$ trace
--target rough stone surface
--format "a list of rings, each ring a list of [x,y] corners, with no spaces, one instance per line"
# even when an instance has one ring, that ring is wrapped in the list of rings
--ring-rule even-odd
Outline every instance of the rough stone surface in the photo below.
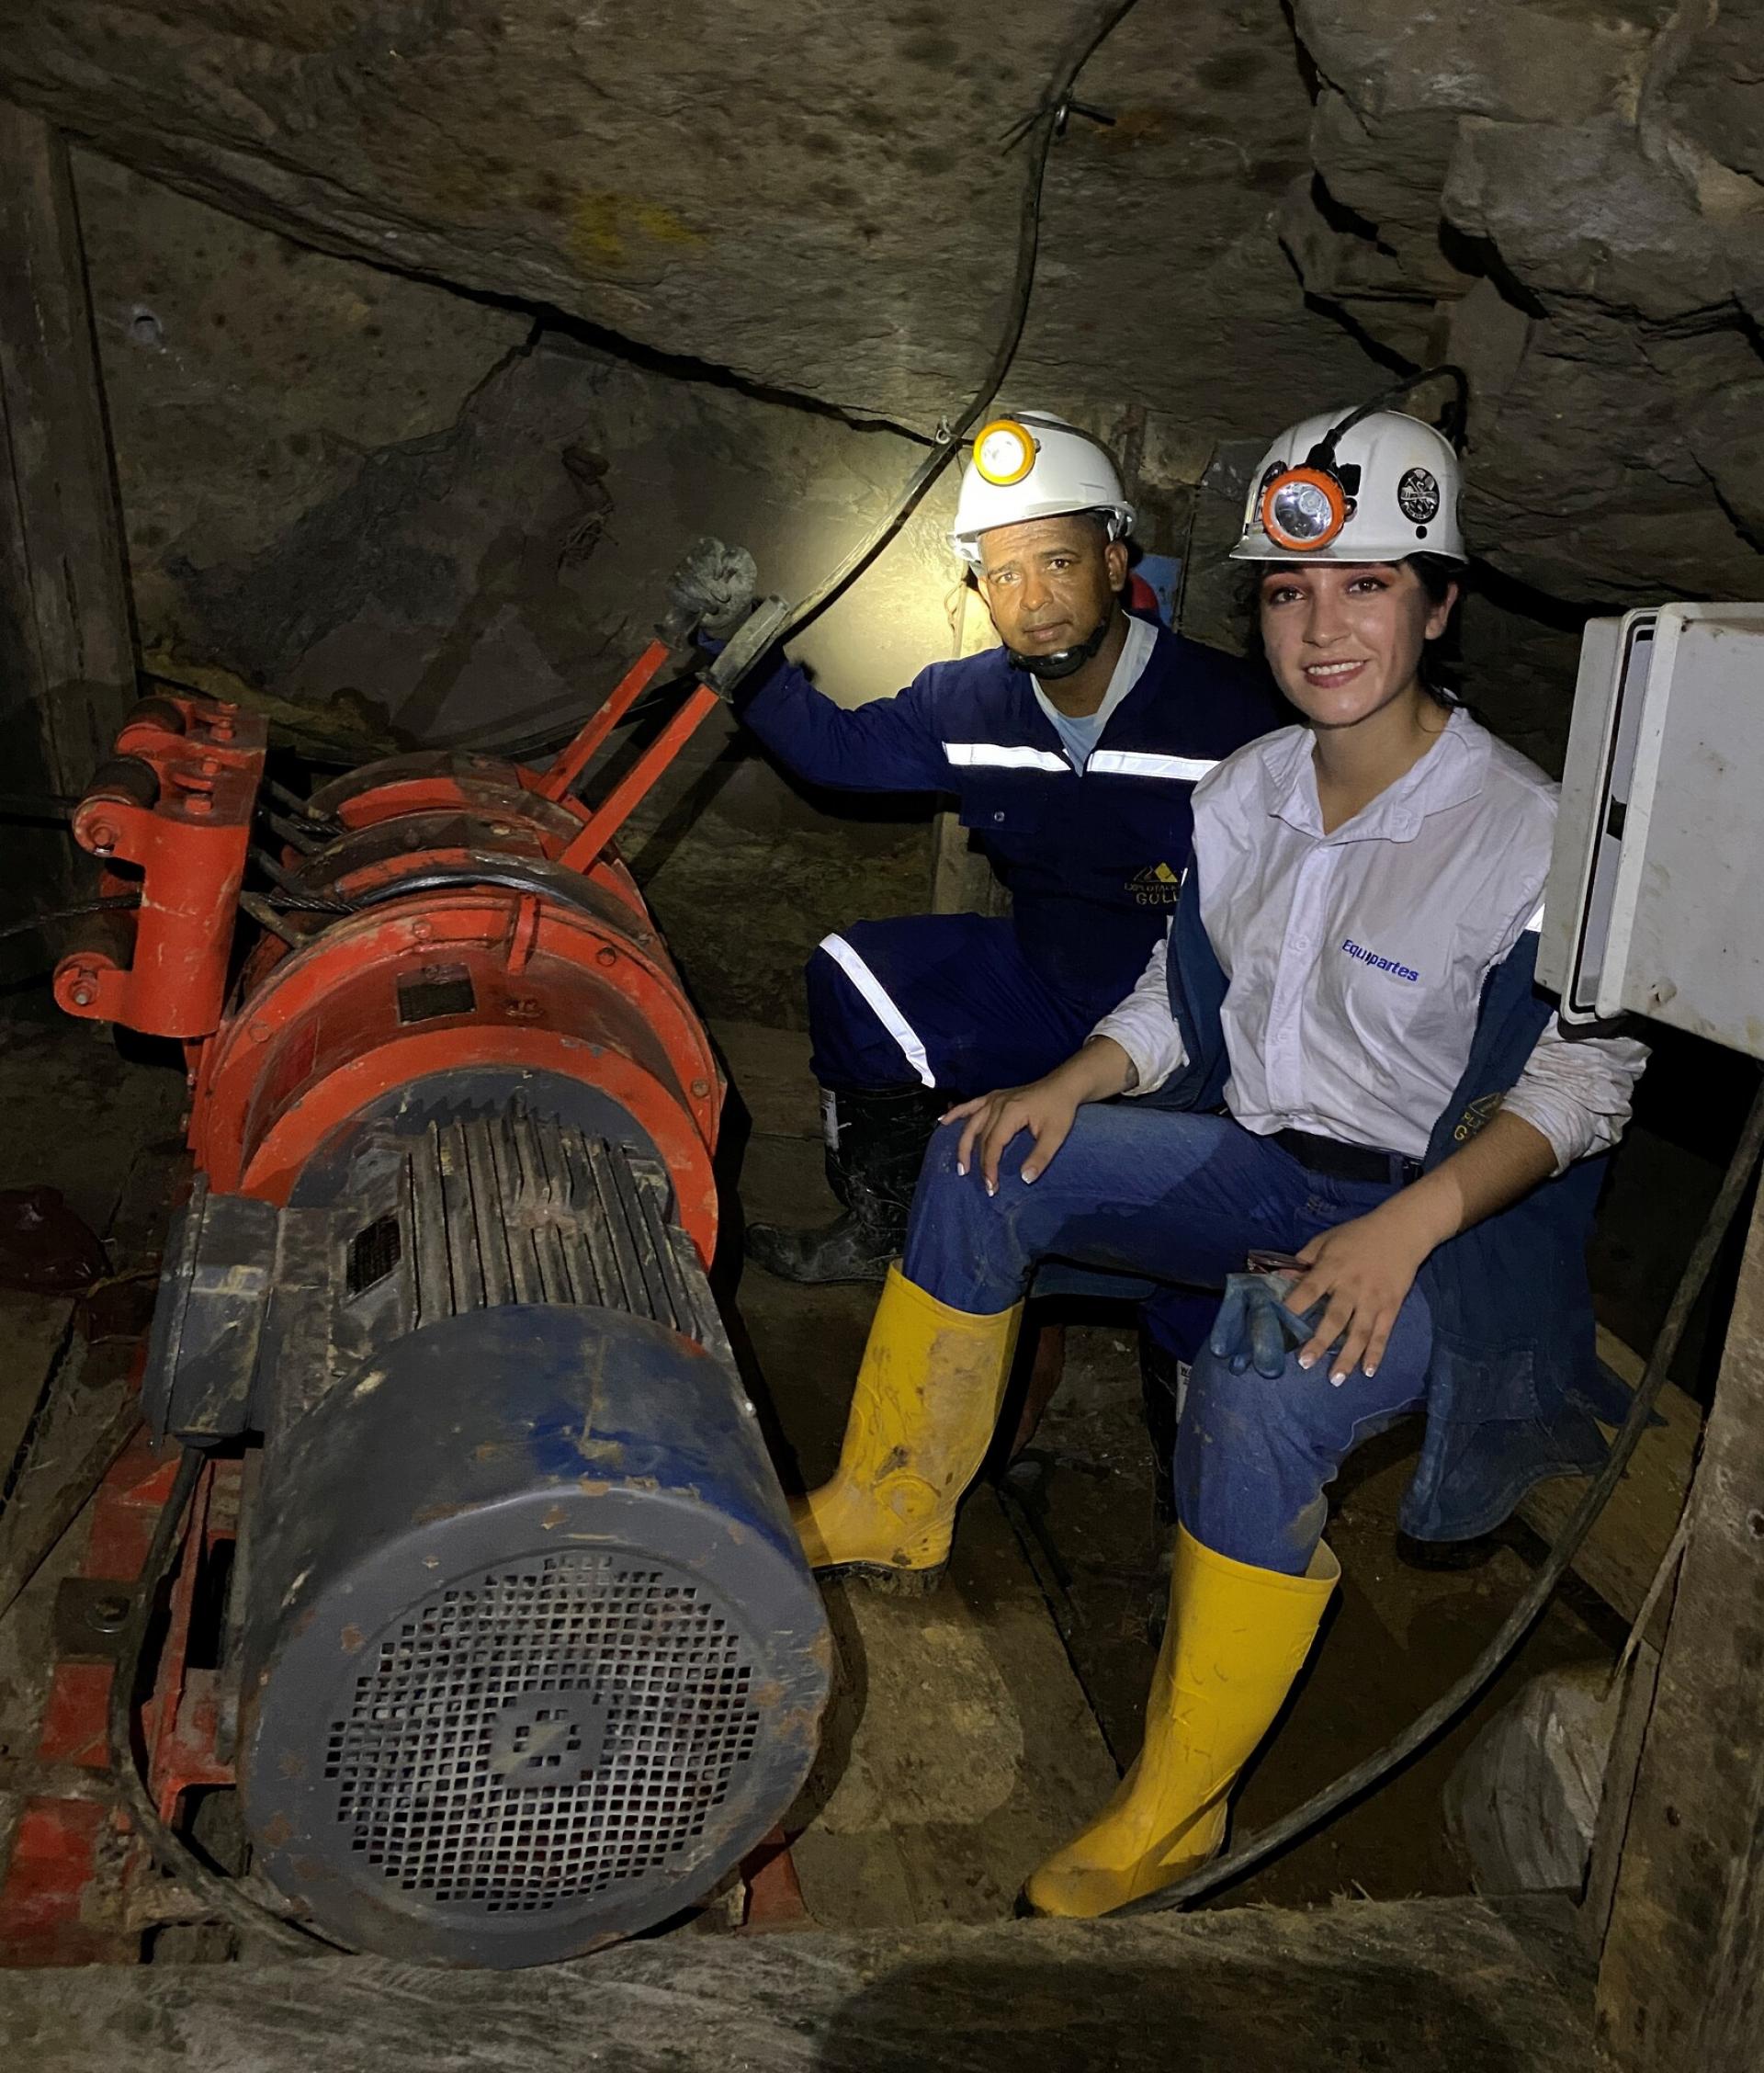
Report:
[[[1757,486],[1759,291],[1764,278],[1764,188],[1755,170],[1764,137],[1764,7],[1756,0],[1688,0],[1677,10],[1633,0],[1460,0],[1421,13],[1393,0],[1297,0],[1295,23],[1318,75],[1311,177],[1296,183],[1282,206],[1282,232],[1308,289],[1393,353],[1411,362],[1440,353],[1463,361],[1474,382],[1465,521],[1479,552],[1498,570],[1555,597],[1608,608],[1667,595],[1757,596],[1764,583],[1764,531]]]
[[[517,735],[581,709],[643,634],[659,575],[700,530],[745,536],[777,588],[808,583],[881,511],[922,449],[874,417],[922,431],[965,397],[1004,311],[1023,168],[1001,140],[1088,12],[1027,0],[1002,42],[989,21],[909,5],[878,13],[825,0],[797,12],[788,53],[747,11],[600,0],[584,13],[510,17],[484,0],[339,0],[293,17],[274,0],[205,0],[178,10],[0,0],[0,80],[157,181],[84,153],[80,180],[143,637],[173,672],[230,671],[285,702],[334,708],[336,738]],[[1208,0],[1194,8],[1136,7],[1088,66],[1080,96],[1114,123],[1075,118],[1048,170],[1038,289],[1005,400],[1063,409],[1114,443],[1153,548],[1189,553],[1188,630],[1231,646],[1243,637],[1230,570],[1243,459],[1291,414],[1367,393],[1388,366],[1453,353],[1472,373],[1469,526],[1487,567],[1464,636],[1477,705],[1542,761],[1559,756],[1580,617],[1670,595],[1759,595],[1764,581],[1762,0],[1459,0],[1425,11],[1378,0]],[[939,545],[945,495],[803,644],[831,690],[853,701],[888,691],[947,644],[952,566]]]
[[[181,583],[268,549],[295,519],[355,479],[378,448],[445,434],[485,374],[532,334],[531,317],[381,270],[337,261],[198,203],[86,151],[73,159],[119,480],[127,515],[137,610],[146,627],[164,626]]]
[[[1101,1],[1022,0],[1003,37],[990,14],[906,0],[877,7],[813,0],[791,9],[786,40],[768,14],[670,0],[601,0],[579,10],[509,9],[490,0],[334,0],[294,11],[276,0],[202,0],[171,10],[62,0],[3,0],[0,80],[119,159],[300,240],[582,317],[650,347],[731,368],[749,380],[928,430],[976,385],[1008,308],[1026,161],[1003,138],[1040,100],[1061,51],[1106,12]],[[1117,381],[1206,419],[1237,398],[1253,417],[1276,410],[1284,371],[1244,345],[1308,346],[1319,373],[1351,377],[1362,356],[1305,311],[1265,225],[1275,197],[1303,163],[1307,96],[1277,0],[1216,0],[1203,9],[1137,8],[1085,77],[1083,95],[1118,118],[1108,130],[1076,119],[1049,179],[1046,315],[1023,365],[1036,383],[1071,365],[1086,398],[1104,399]]]

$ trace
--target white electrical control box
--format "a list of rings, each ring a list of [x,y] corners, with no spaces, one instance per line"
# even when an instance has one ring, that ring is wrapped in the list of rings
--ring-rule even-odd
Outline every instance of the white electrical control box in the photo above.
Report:
[[[1764,1059],[1764,604],[1679,604],[1589,623],[1585,631],[1537,966],[1539,980],[1559,995],[1561,1020],[1571,1030],[1634,1013],[1692,1032],[1736,1050]]]

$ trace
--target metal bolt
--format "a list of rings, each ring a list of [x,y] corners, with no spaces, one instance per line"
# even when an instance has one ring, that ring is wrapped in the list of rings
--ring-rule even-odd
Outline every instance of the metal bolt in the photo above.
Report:
[[[210,798],[204,795],[193,794],[187,800],[187,810],[193,815],[205,816],[211,813],[213,803]]]
[[[428,939],[433,934],[433,923],[425,920],[417,920],[412,924],[411,933],[413,938],[420,941]]]
[[[96,851],[107,853],[114,849],[119,839],[117,830],[107,822],[99,821],[92,824],[86,829],[91,845]]]
[[[596,954],[596,960],[602,967],[611,967],[616,963],[616,953],[612,947],[603,946]]]
[[[690,1090],[694,1098],[702,1100],[707,1097],[710,1092],[709,1082],[701,1078],[692,1081]]]
[[[218,773],[220,767],[218,758],[209,756],[202,759],[199,766],[203,774],[211,776]]]
[[[96,1000],[96,988],[87,980],[82,980],[75,982],[70,989],[70,998],[77,1007],[90,1007]]]
[[[130,1608],[130,1599],[121,1593],[96,1600],[88,1606],[85,1616],[87,1625],[98,1633],[108,1635],[119,1632],[127,1621]]]

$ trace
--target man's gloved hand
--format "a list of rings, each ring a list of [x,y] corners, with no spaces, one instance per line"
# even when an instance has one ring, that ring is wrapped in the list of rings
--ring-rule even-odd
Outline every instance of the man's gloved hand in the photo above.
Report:
[[[710,640],[725,640],[741,625],[751,609],[757,583],[757,566],[747,549],[707,537],[693,544],[670,577],[666,587],[671,611],[662,631],[678,629],[681,637],[695,624]]]
[[[1297,1277],[1289,1274],[1246,1272],[1227,1276],[1224,1299],[1208,1339],[1208,1349],[1215,1357],[1227,1361],[1233,1374],[1243,1374],[1251,1365],[1263,1378],[1273,1379],[1281,1376],[1290,1353],[1311,1338],[1313,1329],[1287,1307],[1283,1299]]]

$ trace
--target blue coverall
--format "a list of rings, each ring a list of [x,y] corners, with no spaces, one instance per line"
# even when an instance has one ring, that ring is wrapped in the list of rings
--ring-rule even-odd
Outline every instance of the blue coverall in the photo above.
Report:
[[[789,768],[810,783],[862,790],[950,794],[1012,897],[1009,919],[957,913],[855,923],[826,939],[806,967],[813,1068],[822,1086],[854,1091],[922,1083],[958,1097],[1039,1078],[1079,1047],[1095,1022],[1129,991],[1168,922],[1190,848],[1192,787],[1216,761],[1279,723],[1274,694],[1261,669],[1160,629],[1140,679],[1112,714],[1082,772],[1073,767],[1025,676],[1000,649],[930,666],[899,695],[847,710],[816,689],[798,668],[784,666],[747,703],[741,717]]]

